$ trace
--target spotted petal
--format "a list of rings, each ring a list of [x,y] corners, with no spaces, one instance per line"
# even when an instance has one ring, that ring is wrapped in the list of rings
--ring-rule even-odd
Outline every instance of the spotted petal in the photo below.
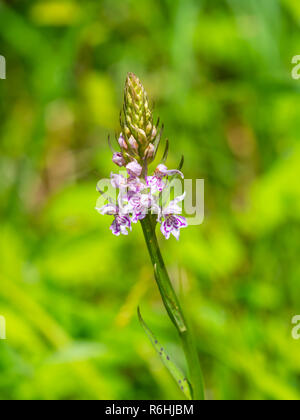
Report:
[[[105,215],[116,215],[118,212],[118,207],[115,205],[111,203],[105,205],[101,208],[97,208],[96,206],[96,209],[100,214]]]

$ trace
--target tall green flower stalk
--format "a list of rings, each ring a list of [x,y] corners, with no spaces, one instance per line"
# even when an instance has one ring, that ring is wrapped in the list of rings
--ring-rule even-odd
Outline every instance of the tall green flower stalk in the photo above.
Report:
[[[177,330],[181,340],[189,369],[190,382],[192,394],[192,398],[198,400],[204,400],[204,390],[203,377],[193,335],[184,315],[178,298],[171,282],[162,256],[155,232],[155,228],[149,216],[141,221],[145,239],[154,269],[154,274],[164,305],[170,318]]]
[[[161,223],[161,231],[167,240],[172,235],[179,240],[180,229],[188,226],[185,219],[180,214],[181,210],[177,204],[184,199],[184,195],[176,198],[167,205],[161,201],[162,193],[167,185],[168,177],[183,176],[180,170],[168,170],[164,164],[160,163],[152,176],[148,175],[150,165],[155,159],[162,135],[163,127],[159,128],[159,120],[154,124],[153,115],[145,89],[135,74],[129,73],[126,82],[124,96],[124,105],[120,117],[120,121],[122,132],[118,140],[121,152],[114,152],[113,162],[120,167],[125,167],[128,174],[127,179],[122,175],[112,174],[111,183],[120,193],[115,203],[110,198],[105,206],[97,209],[101,214],[114,215],[114,220],[111,226],[112,233],[117,236],[121,234],[126,235],[132,227],[132,223],[141,223],[145,239],[153,266],[155,279],[159,289],[163,303],[170,319],[176,328],[180,337],[189,370],[189,381],[185,376],[176,366],[145,323],[139,310],[139,317],[142,325],[163,361],[188,399],[204,400],[204,389],[202,372],[193,335],[174,289],[166,268],[160,249],[156,234],[157,223]],[[167,141],[163,162],[166,160],[169,146]]]

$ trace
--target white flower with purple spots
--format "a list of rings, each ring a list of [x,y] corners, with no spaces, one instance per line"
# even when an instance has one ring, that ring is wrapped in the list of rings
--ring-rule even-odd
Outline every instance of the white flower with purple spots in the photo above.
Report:
[[[96,209],[100,214],[105,215],[112,215],[114,216],[114,220],[110,227],[110,229],[115,236],[126,235],[128,235],[128,228],[131,232],[132,227],[131,226],[131,221],[129,215],[122,212],[119,206],[118,206],[114,204],[110,203],[105,205],[101,208],[96,208]]]
[[[127,184],[128,190],[131,193],[139,193],[144,190],[148,188],[148,186],[139,178],[130,177],[128,180]]]
[[[116,214],[115,219],[110,227],[110,229],[115,236],[120,236],[120,234],[124,235],[128,235],[128,228],[131,232],[131,221],[129,216],[125,216],[117,215]]]
[[[158,220],[161,224],[161,231],[165,238],[169,240],[171,233],[178,241],[180,234],[180,229],[188,226],[186,219],[182,215],[181,217],[182,210],[178,203],[184,200],[186,194],[184,193],[183,195],[176,198],[172,201],[169,204],[166,208],[162,210],[161,215]],[[162,218],[164,220],[162,223]]]
[[[165,165],[161,164],[159,165],[158,165],[153,176],[148,176],[147,179],[147,184],[151,189],[152,192],[162,192],[166,186],[166,181],[165,183],[164,178],[167,178],[168,176],[179,175],[183,178],[184,178],[184,176],[182,172],[178,170],[168,170],[168,169]]]
[[[132,223],[136,223],[140,220],[142,220],[150,213],[155,214],[159,214],[159,207],[156,203],[156,198],[149,194],[145,194],[138,193],[129,195],[128,200],[128,204],[126,208],[127,211],[132,214]]]

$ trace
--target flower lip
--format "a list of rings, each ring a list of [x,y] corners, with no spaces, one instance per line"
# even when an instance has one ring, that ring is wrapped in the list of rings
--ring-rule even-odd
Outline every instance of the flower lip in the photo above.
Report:
[[[166,220],[162,223],[161,227],[161,231],[163,235],[164,235],[166,239],[169,239],[171,234],[178,240],[179,240],[180,233],[180,229],[188,226],[188,225],[185,218],[181,216],[171,215],[166,216]]]
[[[131,221],[129,216],[124,216],[116,215],[114,220],[110,228],[112,232],[115,236],[120,236],[120,234],[124,235],[128,235],[128,230],[126,229],[132,229],[131,225]]]

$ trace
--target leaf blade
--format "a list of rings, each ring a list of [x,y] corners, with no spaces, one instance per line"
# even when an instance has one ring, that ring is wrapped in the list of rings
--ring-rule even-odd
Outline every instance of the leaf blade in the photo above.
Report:
[[[170,373],[188,400],[192,400],[192,397],[190,385],[183,372],[176,365],[172,360],[162,345],[161,345],[143,319],[141,313],[139,306],[138,308],[138,317],[140,322],[150,341],[157,352],[159,356],[163,363]]]

